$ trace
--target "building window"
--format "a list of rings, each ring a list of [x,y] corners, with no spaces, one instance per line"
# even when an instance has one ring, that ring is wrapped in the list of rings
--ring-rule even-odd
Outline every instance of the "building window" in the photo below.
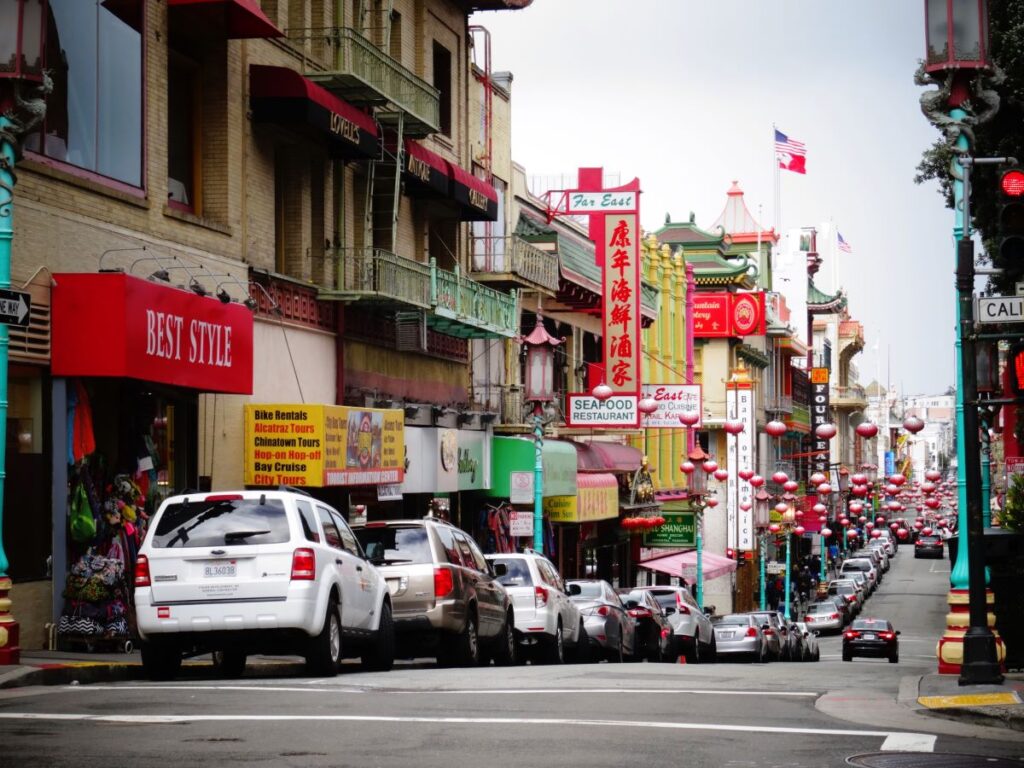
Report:
[[[50,70],[54,88],[47,100],[47,112],[41,132],[26,139],[26,148],[52,159],[138,187],[142,186],[142,3],[131,0],[110,4],[96,0],[50,0],[46,46],[46,67]]]
[[[202,215],[200,172],[202,114],[201,110],[200,68],[195,62],[180,54],[170,50],[168,65],[168,204],[172,207]]]
[[[511,271],[511,264],[506,264],[505,246],[507,233],[505,225],[505,198],[506,182],[496,177],[492,177],[492,183],[498,195],[498,216],[496,222],[476,221],[472,223],[473,249],[473,270],[483,272],[503,273]],[[479,166],[474,165],[474,171],[478,177],[483,175]]]
[[[440,132],[447,136],[451,136],[452,120],[452,57],[450,51],[435,41],[433,45],[433,85],[440,91],[439,102]]]

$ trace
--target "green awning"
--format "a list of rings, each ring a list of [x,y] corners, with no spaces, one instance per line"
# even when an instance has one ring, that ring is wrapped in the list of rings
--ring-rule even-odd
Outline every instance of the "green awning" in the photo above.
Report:
[[[495,436],[492,443],[492,477],[491,488],[484,493],[491,498],[510,498],[511,472],[535,471],[535,443],[533,438]],[[577,496],[577,456],[575,447],[569,443],[552,440],[544,440],[542,449],[543,497],[564,496]]]

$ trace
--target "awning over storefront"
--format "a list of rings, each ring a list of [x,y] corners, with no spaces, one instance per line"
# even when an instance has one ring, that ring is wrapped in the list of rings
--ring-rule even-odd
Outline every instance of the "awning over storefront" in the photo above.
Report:
[[[253,315],[245,306],[208,297],[120,272],[100,273],[63,273],[53,275],[51,345],[51,369],[54,376],[110,377],[127,378],[186,387],[205,392],[251,394],[253,390]]]
[[[641,567],[685,578],[690,581],[695,580],[697,555],[696,549],[689,551],[646,560],[639,563]],[[728,558],[708,552],[703,552],[701,557],[703,574],[706,580],[713,579],[735,571],[737,566],[736,562]]]
[[[496,221],[498,213],[498,196],[494,187],[456,164],[448,162],[451,175],[451,183],[450,194],[453,200],[460,205],[461,211],[460,219],[464,221]]]
[[[405,139],[404,146],[403,178],[406,182],[406,193],[412,196],[435,196],[456,203],[459,209],[459,218],[464,221],[496,221],[498,214],[498,193],[492,185],[458,165],[413,140]]]
[[[494,437],[492,445],[492,471],[491,488],[484,493],[489,497],[512,499],[522,494],[531,500],[522,503],[532,503],[533,474],[535,463],[535,443],[532,438],[510,437]],[[542,449],[543,497],[564,496],[576,497],[577,493],[577,458],[575,446],[565,441],[544,440]],[[530,484],[525,488],[520,486],[521,481]]]
[[[290,68],[259,65],[250,65],[250,100],[255,122],[279,124],[318,140],[326,139],[334,155],[341,157],[376,157],[379,152],[379,129],[373,118],[367,113],[343,100]]]
[[[403,177],[406,182],[406,193],[411,196],[434,195],[447,199],[449,192],[449,164],[447,160],[413,140],[407,139],[404,142],[405,155],[403,169]]]
[[[552,523],[587,523],[617,518],[619,513],[618,498],[619,491],[618,480],[614,475],[605,473],[591,473],[577,475],[577,497],[557,497],[545,500],[544,509]]]
[[[573,442],[578,453],[578,469],[582,472],[634,472],[640,468],[643,453],[639,449],[622,444],[595,440],[590,442]]]
[[[285,36],[263,12],[257,0],[167,0],[173,22],[187,24],[190,28],[220,34],[229,39],[256,38],[276,38]]]

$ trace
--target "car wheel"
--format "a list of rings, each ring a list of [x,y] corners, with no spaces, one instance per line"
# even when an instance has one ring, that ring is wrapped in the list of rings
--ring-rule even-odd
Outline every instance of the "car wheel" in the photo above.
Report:
[[[305,658],[307,667],[313,675],[333,677],[338,673],[341,660],[341,627],[339,607],[337,601],[332,598],[329,602],[322,630],[312,641],[310,649]]]
[[[893,664],[898,663],[899,659],[899,657],[898,653],[891,655],[888,660],[890,661],[888,662]]]
[[[559,618],[556,628],[555,636],[548,642],[545,655],[547,664],[563,664],[565,660],[565,652],[562,623]]]
[[[705,652],[705,663],[715,663],[717,660],[717,641],[712,633],[712,638]]]
[[[686,662],[689,664],[699,664],[702,660],[700,649],[700,640],[699,633],[694,635],[694,636],[686,651]]]
[[[852,656],[849,652],[844,650],[842,654],[842,659],[844,662],[848,662],[852,661]]]
[[[395,644],[393,616],[390,603],[384,602],[381,609],[379,629],[376,638],[361,656],[361,666],[368,671],[388,671],[393,667]]]
[[[477,666],[480,662],[480,656],[479,637],[475,612],[471,608],[464,628],[457,639],[455,649],[455,661],[459,666],[468,667]]]
[[[220,677],[227,679],[235,679],[240,678],[243,674],[246,666],[247,656],[244,652],[236,649],[226,649],[213,652],[212,657],[214,667]]]
[[[625,658],[624,649],[624,641],[622,635],[621,627],[617,647],[617,649],[610,652],[608,658],[609,662],[619,663],[623,663]]]
[[[141,655],[143,670],[149,679],[155,681],[164,681],[173,680],[177,675],[181,667],[182,659],[180,648],[170,642],[148,641],[141,644]]]
[[[518,640],[515,633],[514,615],[510,610],[506,616],[504,630],[500,635],[496,643],[493,655],[496,665],[501,666],[515,666],[519,660],[519,649]]]

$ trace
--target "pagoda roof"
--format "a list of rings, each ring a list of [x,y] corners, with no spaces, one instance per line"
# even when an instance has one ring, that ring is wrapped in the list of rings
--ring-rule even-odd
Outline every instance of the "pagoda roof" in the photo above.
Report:
[[[684,247],[684,258],[686,263],[693,266],[695,281],[698,286],[733,286],[741,288],[751,289],[755,287],[758,273],[756,265],[745,254],[729,260],[715,253],[688,253]]]
[[[827,294],[817,288],[809,276],[808,281],[807,305],[808,311],[814,314],[832,314],[839,313],[847,307],[847,297],[841,288],[834,294]]]
[[[727,201],[724,209],[712,226],[725,232],[734,243],[764,242],[777,243],[779,238],[774,229],[764,230],[752,215],[746,205],[744,199],[744,194],[737,181],[733,180],[731,187],[727,193]]]
[[[720,228],[715,232],[706,231],[697,226],[695,222],[695,215],[692,211],[688,222],[671,222],[670,217],[667,213],[665,225],[654,233],[660,243],[672,246],[680,245],[687,246],[701,245],[723,251],[730,245],[730,241],[725,230]]]

